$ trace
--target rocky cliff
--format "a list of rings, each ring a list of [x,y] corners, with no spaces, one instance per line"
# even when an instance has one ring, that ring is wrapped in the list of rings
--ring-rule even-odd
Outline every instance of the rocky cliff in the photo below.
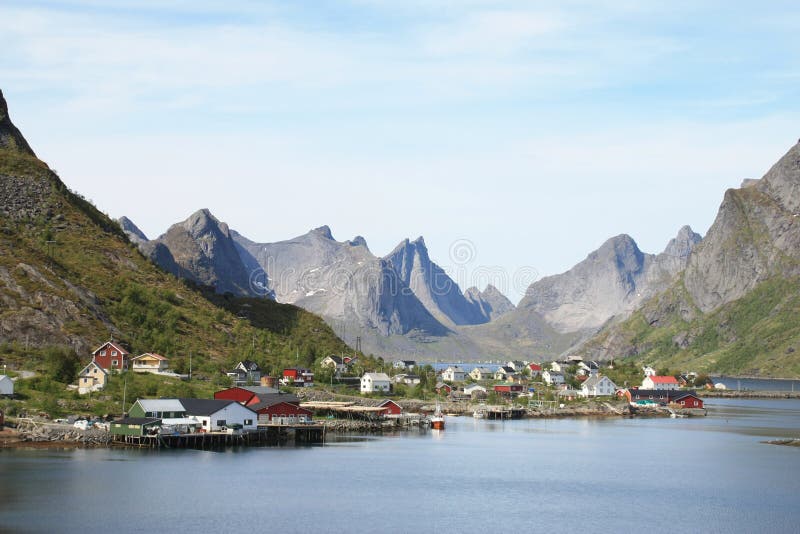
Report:
[[[33,151],[21,133],[12,122],[9,115],[8,105],[0,89],[0,149],[22,153],[31,156],[35,156]]]
[[[481,315],[487,319],[486,322],[494,320],[515,309],[514,304],[500,291],[494,285],[488,284],[484,291],[480,291],[477,287],[472,287],[467,290],[464,295],[467,300],[471,305],[479,310]]]

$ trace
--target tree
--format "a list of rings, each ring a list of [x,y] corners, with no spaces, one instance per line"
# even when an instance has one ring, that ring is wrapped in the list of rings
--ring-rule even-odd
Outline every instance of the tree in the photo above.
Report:
[[[45,351],[45,366],[47,370],[47,375],[54,380],[64,383],[70,383],[75,380],[81,361],[75,352],[65,347],[48,347]]]

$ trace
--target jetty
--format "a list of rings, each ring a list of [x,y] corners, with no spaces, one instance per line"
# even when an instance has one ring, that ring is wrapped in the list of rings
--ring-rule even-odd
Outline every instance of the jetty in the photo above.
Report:
[[[284,445],[290,443],[297,445],[318,444],[325,444],[326,425],[316,424],[288,425],[269,424],[259,426],[257,430],[234,433],[220,432],[209,432],[139,435],[114,435],[112,444],[142,448],[152,448],[214,450],[239,446],[269,446]]]

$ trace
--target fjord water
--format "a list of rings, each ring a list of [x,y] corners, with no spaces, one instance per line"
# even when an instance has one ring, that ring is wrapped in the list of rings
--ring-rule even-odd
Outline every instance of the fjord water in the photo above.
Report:
[[[386,532],[482,532],[502,530],[602,532],[645,529],[649,532],[797,532],[800,521],[800,448],[761,444],[765,439],[800,436],[800,400],[708,399],[709,417],[686,419],[575,419],[496,422],[450,417],[445,432],[412,432],[380,437],[359,436],[318,447],[251,448],[218,452],[187,451],[91,450],[58,451],[0,450],[0,531],[23,532],[153,532],[171,531]]]

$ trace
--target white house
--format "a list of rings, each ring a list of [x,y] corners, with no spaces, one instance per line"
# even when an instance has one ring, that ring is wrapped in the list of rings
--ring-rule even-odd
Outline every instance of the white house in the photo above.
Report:
[[[649,366],[644,366],[643,368],[643,372],[645,376],[645,377],[656,376],[657,374],[656,370],[653,367]]]
[[[563,372],[564,368],[568,367],[563,362],[553,361],[550,365],[550,370],[557,372]]]
[[[420,384],[421,380],[420,376],[412,374],[401,373],[394,376],[393,378],[395,383],[399,384],[414,385]]]
[[[593,361],[587,362],[580,361],[577,365],[577,373],[584,376],[596,376],[599,371],[599,364]]]
[[[564,376],[562,373],[550,370],[545,370],[542,374],[542,378],[546,384],[551,385],[557,385],[564,384],[565,381]]]
[[[464,381],[466,376],[464,371],[461,367],[455,366],[456,367],[451,366],[444,370],[441,376],[443,381],[450,382],[459,382]]]
[[[386,392],[390,392],[391,380],[386,373],[365,373],[361,378],[360,393]]]
[[[233,400],[201,399],[178,399],[185,410],[185,417],[199,422],[199,428],[208,432],[222,432],[232,428],[240,428],[245,431],[257,429],[258,414],[249,408]]]
[[[472,379],[477,381],[486,380],[490,380],[494,378],[494,372],[488,368],[484,367],[476,367],[470,371],[469,375]]]
[[[647,390],[677,390],[680,388],[680,384],[674,376],[661,376],[654,375],[650,376],[646,376],[642,383],[641,388]]]
[[[602,376],[594,375],[585,380],[581,385],[580,396],[585,397],[610,396],[615,394],[616,386],[607,376]]]
[[[346,372],[347,367],[342,356],[331,355],[324,358],[320,363],[321,367],[333,368],[335,373],[338,374]]]
[[[82,395],[104,389],[108,379],[108,374],[106,370],[101,367],[93,360],[78,373],[78,392]]]
[[[506,362],[506,367],[510,367],[512,369],[517,372],[521,372],[524,368],[526,364],[526,362],[515,360],[514,360]]]
[[[14,383],[9,376],[5,375],[0,375],[0,395],[6,395],[10,396],[14,395]]]
[[[465,395],[474,396],[486,396],[488,392],[486,388],[478,384],[471,384],[466,386],[465,386],[463,390]]]
[[[416,365],[416,360],[397,360],[393,362],[393,367],[396,369],[406,370],[410,371],[413,370]]]

